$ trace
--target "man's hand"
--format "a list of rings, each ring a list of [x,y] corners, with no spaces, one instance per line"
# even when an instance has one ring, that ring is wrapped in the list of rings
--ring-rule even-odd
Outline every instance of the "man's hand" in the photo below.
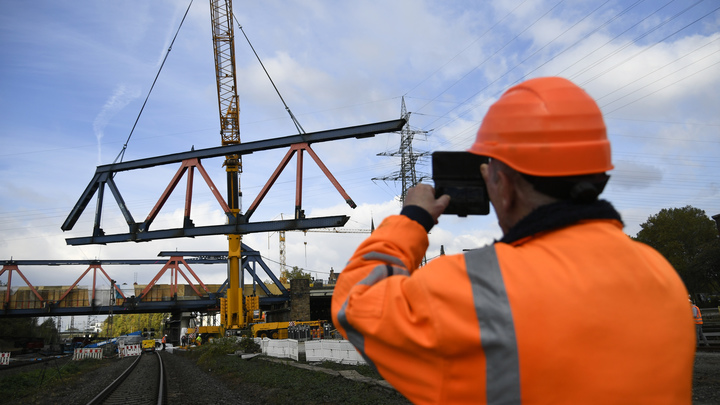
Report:
[[[438,218],[444,211],[447,207],[450,201],[450,196],[446,195],[443,195],[437,199],[434,197],[435,192],[432,186],[425,184],[419,184],[416,186],[408,189],[404,202],[404,206],[412,205],[421,207],[431,215],[435,223],[438,224]]]

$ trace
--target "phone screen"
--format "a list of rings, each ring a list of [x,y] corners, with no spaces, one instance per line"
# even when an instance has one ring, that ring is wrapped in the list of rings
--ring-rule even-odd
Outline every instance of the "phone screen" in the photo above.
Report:
[[[435,185],[435,193],[436,197],[446,194],[451,197],[450,203],[443,214],[456,215],[463,217],[469,215],[489,215],[489,200],[486,187],[480,171],[480,164],[488,162],[488,158],[467,152],[433,152],[432,157],[433,178]]]

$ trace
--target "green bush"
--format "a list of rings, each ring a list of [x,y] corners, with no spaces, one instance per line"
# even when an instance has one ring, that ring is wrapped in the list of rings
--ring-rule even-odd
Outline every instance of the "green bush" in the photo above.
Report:
[[[256,343],[254,339],[249,337],[243,337],[239,343],[240,349],[245,353],[260,353],[262,350],[260,344]]]
[[[234,337],[226,337],[222,338],[217,338],[205,343],[196,349],[199,354],[198,363],[204,365],[211,365],[216,363],[216,358],[219,356],[223,356],[229,354],[234,354],[236,351],[241,350],[239,341]]]

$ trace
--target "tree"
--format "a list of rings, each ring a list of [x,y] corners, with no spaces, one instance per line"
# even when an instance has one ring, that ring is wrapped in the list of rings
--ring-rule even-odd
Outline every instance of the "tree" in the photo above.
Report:
[[[46,344],[54,344],[59,343],[59,339],[58,332],[54,318],[47,318],[37,329],[38,336],[43,338]]]
[[[286,269],[281,271],[281,275],[280,275],[279,279],[281,283],[285,284],[289,283],[290,280],[295,279],[311,279],[310,273],[306,273],[301,269],[294,265],[293,268],[290,272]]]
[[[149,330],[154,328],[158,337],[162,331],[165,317],[168,315],[164,313],[147,313],[145,314],[127,314],[115,315],[113,318],[113,335],[117,336],[138,331],[141,331],[146,328]],[[109,317],[103,323],[103,331],[108,330]]]
[[[37,328],[38,323],[36,318],[0,318],[0,336],[5,337],[34,337],[33,331]]]
[[[651,246],[663,255],[673,266],[681,277],[690,293],[694,295],[701,293],[715,293],[720,292],[720,242],[715,222],[708,217],[704,211],[690,206],[682,208],[664,209],[657,214],[649,217],[647,221],[641,225],[641,229],[634,239]]]
[[[38,324],[39,318],[33,317],[25,318],[0,318],[0,351],[4,351],[13,347],[12,342],[26,342],[32,339],[40,338],[44,339],[45,344],[54,344],[58,342],[58,332],[55,325],[55,321],[51,318],[46,319],[42,324]]]

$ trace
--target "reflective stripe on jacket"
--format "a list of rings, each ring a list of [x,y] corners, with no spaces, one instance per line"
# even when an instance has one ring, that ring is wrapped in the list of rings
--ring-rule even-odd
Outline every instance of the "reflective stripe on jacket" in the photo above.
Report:
[[[695,305],[692,306],[692,307],[695,324],[703,324],[702,315],[700,309]]]
[[[687,292],[675,271],[656,251],[625,236],[619,222],[608,220],[586,221],[511,244],[499,243],[462,254],[443,256],[418,269],[429,242],[424,227],[404,216],[390,216],[359,247],[339,277],[333,295],[332,311],[334,324],[385,379],[414,403],[471,404],[518,404],[522,403],[581,404],[690,404],[695,337],[692,321],[687,312]]]

